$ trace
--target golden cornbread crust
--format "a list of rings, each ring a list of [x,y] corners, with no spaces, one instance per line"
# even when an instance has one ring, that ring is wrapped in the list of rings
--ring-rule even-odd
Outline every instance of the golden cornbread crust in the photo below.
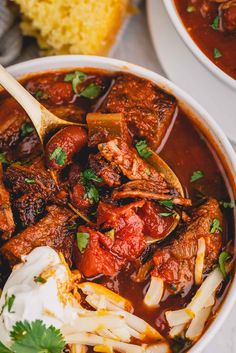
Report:
[[[22,16],[21,28],[24,35],[32,36],[36,38],[41,49],[47,54],[80,54],[103,55],[107,54],[115,39],[127,12],[128,0],[47,0],[13,0],[19,5]]]

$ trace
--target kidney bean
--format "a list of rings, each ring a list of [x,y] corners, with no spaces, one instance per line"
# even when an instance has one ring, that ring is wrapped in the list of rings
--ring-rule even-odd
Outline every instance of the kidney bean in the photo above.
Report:
[[[46,146],[45,152],[46,156],[46,161],[49,168],[59,170],[63,169],[64,167],[72,162],[73,155],[77,152],[83,147],[87,144],[87,133],[85,129],[81,127],[77,126],[68,126],[60,130],[54,135],[52,137],[49,141]]]

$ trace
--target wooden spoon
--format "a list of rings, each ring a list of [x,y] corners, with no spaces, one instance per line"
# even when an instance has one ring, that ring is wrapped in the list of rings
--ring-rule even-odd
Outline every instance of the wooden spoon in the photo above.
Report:
[[[0,83],[17,102],[21,105],[28,115],[32,122],[37,132],[43,145],[44,139],[48,132],[53,129],[62,126],[74,125],[81,126],[86,126],[85,124],[70,122],[59,118],[53,114],[42,105],[10,74],[7,71],[1,64],[0,67]]]

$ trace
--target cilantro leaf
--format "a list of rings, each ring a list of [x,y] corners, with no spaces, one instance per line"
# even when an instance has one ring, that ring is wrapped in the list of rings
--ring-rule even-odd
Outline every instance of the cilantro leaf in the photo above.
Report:
[[[218,16],[216,16],[213,21],[211,27],[213,28],[211,29],[218,30],[219,28],[220,17]]]
[[[11,350],[4,345],[2,344],[4,343],[0,342],[0,353],[13,353]]]
[[[66,161],[67,156],[66,152],[60,147],[58,146],[51,154],[49,157],[50,160],[55,160],[55,162],[59,165],[64,165],[65,163],[65,159]]]
[[[78,232],[76,236],[77,236],[77,244],[80,251],[82,253],[84,252],[88,244],[90,236],[89,233],[83,232]]]
[[[219,202],[222,207],[226,209],[229,208],[234,208],[235,206],[235,202],[233,201],[226,201],[222,200]]]
[[[35,179],[33,179],[25,178],[25,182],[29,184],[35,184]]]
[[[202,171],[198,170],[196,171],[194,171],[191,177],[190,181],[191,183],[196,181],[204,177],[204,173]]]
[[[173,201],[171,200],[159,200],[158,202],[159,204],[164,206],[170,209],[173,209]]]
[[[99,86],[94,83],[90,83],[84,90],[80,92],[80,96],[86,98],[92,99],[96,98],[100,95],[101,89]]]
[[[72,87],[75,94],[77,94],[78,93],[77,88],[78,84],[79,84],[84,81],[87,77],[88,76],[84,73],[80,71],[77,71],[73,73],[69,73],[65,75],[64,80],[66,82],[72,82]]]
[[[4,152],[2,153],[0,153],[0,163],[9,164],[9,162],[6,158],[6,153]]]
[[[21,127],[21,137],[24,137],[28,135],[32,132],[34,131],[34,130],[33,126],[29,123],[24,123]]]
[[[5,301],[4,305],[3,305],[1,310],[0,315],[2,314],[5,308],[7,308],[7,309],[9,313],[14,313],[11,311],[15,300],[15,296],[14,294],[9,297],[8,298],[7,292],[5,296]]]
[[[220,270],[224,277],[225,278],[227,277],[227,273],[225,268],[225,264],[227,260],[229,260],[231,256],[228,252],[224,251],[219,255],[219,259],[218,261]]]
[[[141,140],[135,144],[136,149],[138,152],[139,156],[145,159],[149,158],[152,154],[148,148],[147,144],[145,140]]]
[[[213,219],[210,229],[210,233],[212,233],[212,234],[216,232],[217,231],[223,232],[222,231],[222,227],[221,227],[219,219],[215,218],[216,219]]]
[[[214,48],[213,54],[214,58],[214,59],[218,59],[218,58],[222,57],[222,54],[218,48]]]
[[[86,186],[86,195],[90,200],[91,201],[97,203],[99,200],[99,195],[98,191],[94,185],[90,184],[91,185]]]
[[[34,281],[35,283],[39,283],[43,284],[47,282],[48,281],[44,278],[40,276],[36,276],[34,277]]]
[[[26,321],[22,322],[17,322],[11,331],[10,335],[13,341],[11,348],[15,353],[61,353],[65,346],[64,338],[59,330],[52,326],[48,327],[40,320],[37,320],[31,323]]]
[[[46,100],[50,97],[49,96],[46,92],[41,91],[43,90],[38,90],[37,92],[36,90],[35,96],[37,99]]]
[[[95,174],[92,169],[87,169],[82,172],[82,176],[86,181],[89,180],[97,182],[102,182],[102,179]]]

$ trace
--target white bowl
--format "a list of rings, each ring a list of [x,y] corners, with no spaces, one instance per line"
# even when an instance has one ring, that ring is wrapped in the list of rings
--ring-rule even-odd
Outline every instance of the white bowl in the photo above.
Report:
[[[195,56],[210,72],[222,82],[228,85],[236,91],[236,80],[231,77],[227,74],[210,60],[198,46],[192,38],[186,29],[180,16],[175,5],[175,0],[163,0],[165,7],[170,18],[178,33],[184,42],[187,46],[192,52]]]
[[[66,55],[64,56],[58,56],[35,59],[12,66],[8,68],[9,72],[15,76],[19,77],[30,73],[61,68],[86,67],[92,67],[115,71],[122,71],[134,74],[147,79],[155,83],[173,95],[178,99],[181,106],[185,111],[190,113],[195,123],[210,137],[215,149],[219,152],[224,160],[224,165],[228,169],[230,174],[231,186],[235,193],[233,197],[235,198],[236,190],[235,180],[236,166],[236,156],[233,149],[225,135],[221,129],[210,115],[192,98],[186,93],[168,80],[157,74],[151,71],[133,64],[113,59],[93,56]],[[230,287],[228,294],[221,307],[217,316],[206,332],[190,351],[192,353],[200,353],[220,328],[227,316],[230,312],[236,299],[236,276]]]

